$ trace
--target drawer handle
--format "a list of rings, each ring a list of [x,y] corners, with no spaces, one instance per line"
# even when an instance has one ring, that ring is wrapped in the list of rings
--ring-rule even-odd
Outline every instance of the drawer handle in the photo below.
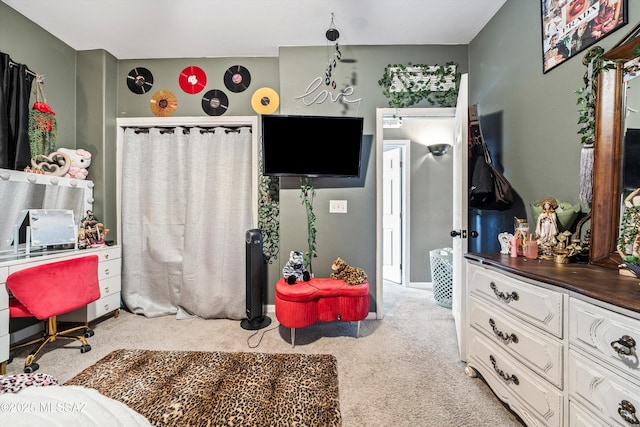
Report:
[[[634,353],[634,349],[636,345],[636,341],[631,337],[627,335],[623,335],[619,340],[611,342],[611,346],[617,353],[622,355],[629,356]]]
[[[107,286],[104,288],[105,293],[109,293],[110,288]]]
[[[512,301],[518,301],[519,297],[519,295],[514,291],[509,294],[507,294],[503,292],[498,291],[497,287],[494,282],[490,282],[490,286],[496,296],[504,302],[506,303],[510,303]]]
[[[108,260],[109,258],[109,254],[105,254],[104,257],[104,258]]]
[[[506,374],[502,369],[497,368],[497,364],[495,359],[492,354],[491,356],[490,354],[490,360],[496,373],[507,383],[512,382],[516,385],[519,385],[519,381],[517,377],[514,375],[510,375]]]
[[[515,344],[519,343],[518,342],[518,337],[514,334],[507,335],[507,334],[499,330],[496,326],[495,321],[491,318],[490,317],[489,322],[489,323],[495,335],[506,344],[508,344],[512,342]]]
[[[104,310],[107,311],[109,311],[109,305],[107,304],[104,305]]]
[[[628,423],[634,425],[639,425],[640,422],[635,414],[636,410],[632,403],[626,400],[622,400],[619,405],[618,412],[621,417]]]
[[[109,275],[109,273],[110,273],[108,268],[107,267],[104,271],[105,275]]]

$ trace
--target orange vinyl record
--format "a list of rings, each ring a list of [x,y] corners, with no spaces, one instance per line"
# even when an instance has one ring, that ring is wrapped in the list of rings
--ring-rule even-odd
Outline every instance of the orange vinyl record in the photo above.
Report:
[[[164,90],[159,90],[153,94],[150,103],[150,108],[154,115],[161,117],[165,117],[170,116],[174,113],[177,108],[177,99],[175,95],[170,91]]]
[[[182,70],[179,76],[179,85],[186,93],[193,94],[197,93],[203,90],[206,85],[207,79],[206,73],[200,68],[196,66],[189,66]]]
[[[272,114],[278,109],[279,105],[279,97],[276,91],[267,87],[263,87],[256,90],[252,96],[251,103],[252,107],[256,113],[261,114]]]

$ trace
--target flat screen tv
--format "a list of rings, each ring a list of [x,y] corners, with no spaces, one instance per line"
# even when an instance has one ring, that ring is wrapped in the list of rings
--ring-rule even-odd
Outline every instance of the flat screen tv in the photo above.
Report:
[[[362,146],[363,118],[355,117],[314,116],[296,115],[263,115],[262,120],[262,145],[263,175],[272,176],[331,177],[359,177]]]

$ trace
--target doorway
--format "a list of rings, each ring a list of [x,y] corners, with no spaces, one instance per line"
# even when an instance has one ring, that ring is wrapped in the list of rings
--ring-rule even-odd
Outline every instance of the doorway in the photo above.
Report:
[[[407,233],[408,203],[410,199],[406,196],[409,192],[410,178],[408,173],[410,162],[410,140],[385,140],[383,147],[383,268],[383,279],[406,286],[409,278],[403,273],[409,269],[406,257],[409,237]]]
[[[451,153],[438,157],[431,154],[427,147],[435,142],[451,144],[453,140],[455,108],[410,108],[406,109],[377,109],[378,190],[378,240],[377,263],[381,280],[376,292],[378,313],[376,317],[381,318],[383,283],[400,284],[405,287],[430,287],[429,249],[451,246],[451,242],[452,170]],[[397,185],[392,186],[386,174],[390,161],[396,154],[402,155],[400,147],[404,150],[405,159],[402,169],[405,177],[398,184],[404,188],[398,189]],[[393,229],[387,224],[390,207],[399,203],[405,206],[401,210],[400,239],[391,239]],[[390,267],[398,259],[401,264],[400,280],[391,278]],[[387,198],[394,198],[393,187],[404,196],[404,201],[387,202]],[[398,240],[401,248],[394,251],[390,244],[398,246]]]

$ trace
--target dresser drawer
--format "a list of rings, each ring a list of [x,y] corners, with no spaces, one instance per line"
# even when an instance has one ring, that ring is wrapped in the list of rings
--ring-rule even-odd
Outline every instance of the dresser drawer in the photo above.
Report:
[[[541,329],[561,338],[563,333],[563,294],[547,289],[474,265],[469,265],[468,274],[468,285],[470,293],[493,304],[492,307],[498,307]]]
[[[120,303],[121,293],[117,292],[111,294],[91,303],[88,305],[72,312],[58,316],[58,319],[63,322],[77,322],[84,323],[92,321],[99,317],[106,315],[120,308]]]
[[[114,276],[116,277],[111,277],[100,281],[100,292],[101,290],[100,299],[113,294],[121,292],[121,276]]]
[[[7,308],[0,310],[0,335],[4,335],[9,333],[9,310],[10,309]]]
[[[563,388],[563,344],[550,336],[542,333],[513,318],[508,317],[492,307],[497,303],[489,304],[472,297],[470,301],[470,325],[481,331],[496,345],[504,349],[545,379],[561,389]]]
[[[8,308],[9,306],[9,292],[5,284],[0,284],[0,309]]]
[[[569,403],[570,408],[569,421],[569,427],[601,427],[606,424],[596,416],[573,401]]]
[[[569,309],[569,335],[570,345],[578,347],[611,365],[618,371],[626,373],[640,380],[640,369],[638,362],[640,355],[640,320],[632,319],[574,298],[570,298]]]
[[[120,246],[114,246],[110,247],[96,251],[95,254],[99,256],[99,260],[100,262],[117,259],[121,258],[121,250]]]
[[[569,387],[570,399],[575,399],[587,408],[598,414],[609,423],[622,426],[637,425],[640,420],[640,383],[633,384],[600,365],[573,350],[570,350],[569,361]]]
[[[112,277],[120,276],[121,272],[121,259],[113,259],[108,261],[101,261],[98,265],[98,275],[100,281],[107,278]]]
[[[469,365],[478,370],[494,392],[501,400],[505,402],[517,413],[529,427],[538,426],[561,426],[563,421],[563,409],[564,401],[562,393],[552,385],[545,381],[475,330],[471,328],[470,332],[469,359]]]

